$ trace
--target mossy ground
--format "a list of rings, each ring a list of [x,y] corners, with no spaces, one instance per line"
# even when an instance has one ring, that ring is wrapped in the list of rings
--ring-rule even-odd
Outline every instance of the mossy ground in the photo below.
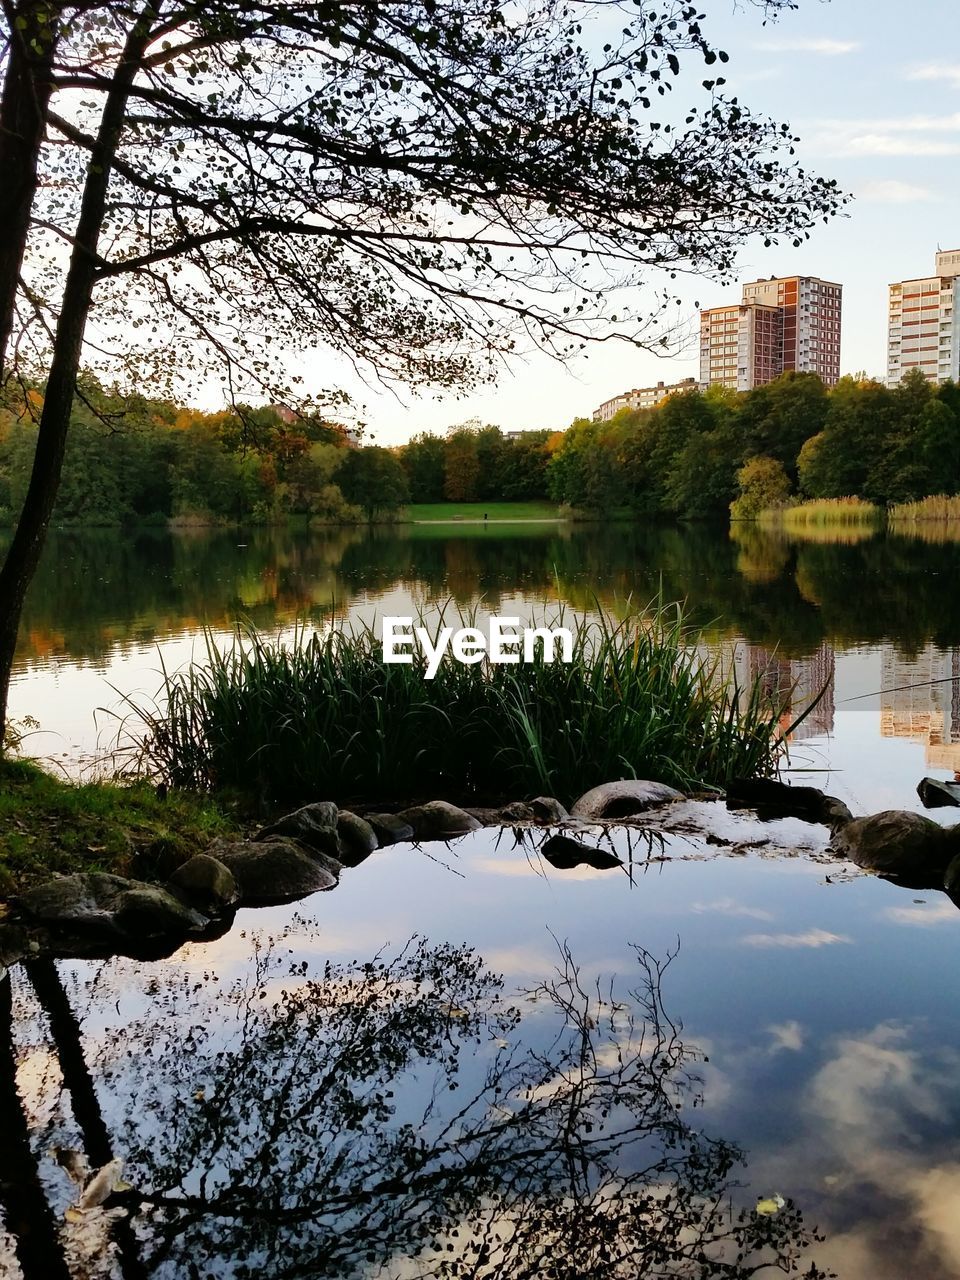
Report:
[[[239,816],[222,803],[186,792],[171,791],[164,796],[148,785],[123,786],[104,783],[77,785],[50,775],[30,762],[0,759],[0,900],[58,873],[101,870],[123,875],[136,868],[141,875],[149,872],[151,865],[174,864],[205,848],[214,837],[236,833],[241,827]]]

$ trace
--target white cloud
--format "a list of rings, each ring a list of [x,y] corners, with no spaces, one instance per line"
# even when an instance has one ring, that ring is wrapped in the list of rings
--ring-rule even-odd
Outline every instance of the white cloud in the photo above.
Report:
[[[782,1024],[773,1024],[766,1029],[773,1039],[768,1051],[773,1054],[783,1050],[797,1052],[802,1050],[804,1042],[804,1035],[801,1023],[791,1020]]]
[[[918,114],[906,116],[865,119],[821,118],[798,122],[798,130],[806,146],[820,154],[830,157],[878,156],[883,157],[908,156],[947,156],[960,154],[960,142],[942,135],[960,134],[960,112],[940,115]]]
[[[851,938],[816,928],[798,934],[755,934],[747,935],[741,940],[746,945],[756,947],[813,948],[839,943],[851,943]]]
[[[803,52],[826,56],[835,56],[847,54],[856,51],[861,47],[859,41],[844,41],[827,38],[786,38],[755,42],[754,47],[761,51],[782,53],[793,52]]]
[[[929,188],[896,180],[877,180],[866,182],[856,193],[859,199],[874,203],[897,204],[926,202],[937,198]]]
[[[960,142],[952,142],[935,139],[873,132],[825,140],[823,155],[838,157],[871,156],[878,157],[917,156],[940,157],[960,155]]]
[[[845,135],[873,131],[886,133],[909,132],[960,132],[960,111],[947,114],[919,114],[879,117],[818,117],[804,118],[799,122],[803,127],[824,132],[841,132]]]
[[[934,63],[928,63],[912,69],[907,74],[907,79],[917,81],[946,81],[956,88],[960,88],[960,64]]]

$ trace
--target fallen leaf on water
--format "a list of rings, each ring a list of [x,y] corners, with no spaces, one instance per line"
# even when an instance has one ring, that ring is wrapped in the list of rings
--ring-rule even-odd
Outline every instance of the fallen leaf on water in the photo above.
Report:
[[[758,1199],[755,1210],[758,1215],[765,1216],[771,1216],[777,1214],[784,1206],[786,1202],[783,1197],[775,1193],[772,1197]]]

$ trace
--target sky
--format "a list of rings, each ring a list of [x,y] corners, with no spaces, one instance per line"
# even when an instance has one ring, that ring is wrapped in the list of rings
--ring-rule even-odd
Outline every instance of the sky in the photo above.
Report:
[[[749,109],[788,122],[799,137],[798,158],[806,167],[833,178],[856,198],[845,215],[817,228],[803,247],[747,245],[741,253],[739,279],[806,273],[844,284],[841,371],[885,375],[887,285],[892,281],[931,274],[937,248],[960,249],[960,4],[947,0],[799,0],[799,8],[764,26],[760,10],[740,0],[702,0],[705,34],[728,53],[726,94],[736,94]],[[564,429],[575,416],[590,416],[598,404],[623,390],[698,374],[696,345],[669,360],[616,343],[594,345],[587,355],[565,366],[543,355],[529,356],[494,386],[464,397],[397,394],[344,378],[365,424],[367,443],[396,444],[423,430],[442,434],[448,426],[474,417],[509,430]],[[694,301],[708,307],[739,299],[739,286],[687,278],[675,286],[694,317]],[[309,387],[330,386],[335,366],[320,352],[296,361]],[[651,291],[666,282],[650,274]]]

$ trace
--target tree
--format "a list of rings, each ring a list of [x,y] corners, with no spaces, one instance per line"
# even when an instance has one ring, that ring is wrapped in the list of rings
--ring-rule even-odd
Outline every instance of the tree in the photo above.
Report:
[[[346,500],[361,508],[370,522],[379,513],[393,513],[410,499],[406,474],[397,456],[385,448],[370,446],[349,450],[337,473],[337,482]]]
[[[480,472],[476,433],[470,430],[458,430],[448,437],[445,444],[444,497],[453,502],[471,502],[477,500]]]
[[[801,449],[798,458],[799,483],[805,495],[815,498],[830,498],[857,495],[875,499],[877,495],[870,478],[888,450],[895,427],[893,394],[882,384],[870,379],[843,377],[827,396],[827,410],[822,431],[812,432]]]
[[[723,96],[721,78],[702,81],[708,98],[668,127],[650,116],[688,56],[710,67],[728,58],[706,40],[697,11],[682,0],[626,8],[611,27],[620,28],[595,59],[580,24],[592,6],[561,0],[513,9],[481,0],[414,0],[409,4],[290,5],[286,0],[108,0],[6,0],[0,12],[3,83],[0,108],[0,374],[42,371],[45,396],[31,481],[0,576],[0,708],[4,708],[23,597],[36,568],[57,493],[80,360],[116,369],[129,337],[146,341],[129,376],[153,381],[165,369],[193,375],[215,364],[230,400],[254,387],[280,402],[293,395],[278,352],[324,344],[394,380],[459,388],[491,376],[528,339],[562,356],[617,322],[628,340],[660,349],[666,303],[626,320],[606,303],[612,274],[628,285],[642,266],[730,273],[738,246],[751,234],[799,242],[843,201],[834,183],[809,175],[795,162],[790,131]],[[84,345],[89,317],[98,319],[98,346]],[[792,0],[764,0],[769,13],[792,7]]]
[[[587,511],[609,511],[623,505],[626,493],[623,474],[617,460],[616,445],[621,436],[622,425],[615,420],[611,423],[602,423],[576,418],[565,434],[561,445],[550,461],[548,473],[551,496],[563,503]]]
[[[407,474],[411,500],[415,503],[429,503],[442,502],[444,495],[445,453],[443,440],[439,437],[424,433],[411,439],[401,452],[401,461]]]
[[[789,479],[781,462],[774,458],[760,456],[749,459],[736,475],[740,488],[740,494],[731,505],[731,517],[736,520],[754,519],[763,511],[784,505],[789,498],[791,489]]]
[[[681,1025],[665,1006],[662,988],[672,956],[661,960],[637,946],[634,985],[589,983],[564,946],[554,975],[512,1004],[504,996],[504,980],[467,948],[412,939],[395,955],[384,950],[362,964],[307,966],[287,950],[289,928],[257,947],[256,966],[226,985],[214,974],[162,968],[144,992],[144,1010],[127,1023],[85,1038],[88,1020],[106,1019],[104,982],[65,988],[53,960],[28,960],[24,973],[43,1012],[43,1048],[56,1067],[56,1086],[44,1075],[37,1086],[45,1105],[28,1113],[16,1083],[33,1005],[7,977],[0,981],[0,1205],[23,1274],[68,1280],[78,1238],[53,1205],[53,1154],[71,1134],[73,1162],[95,1167],[122,1152],[131,1187],[112,1198],[105,1218],[82,1238],[85,1277],[228,1274],[238,1280],[405,1274],[428,1280],[634,1279],[638,1276],[741,1280],[776,1274],[829,1280],[810,1255],[824,1238],[791,1200],[771,1217],[755,1212],[738,1180],[747,1155],[736,1143],[699,1128],[701,1052],[682,1040]]]
[[[771,382],[752,389],[745,397],[740,417],[749,453],[775,458],[782,464],[792,480],[796,478],[799,453],[806,440],[820,432],[824,425],[828,411],[827,390],[818,374],[789,371]]]
[[[546,498],[547,494],[546,466],[549,460],[548,443],[550,433],[545,430],[523,432],[518,438],[506,441],[501,463],[501,497],[507,501],[515,501]]]

